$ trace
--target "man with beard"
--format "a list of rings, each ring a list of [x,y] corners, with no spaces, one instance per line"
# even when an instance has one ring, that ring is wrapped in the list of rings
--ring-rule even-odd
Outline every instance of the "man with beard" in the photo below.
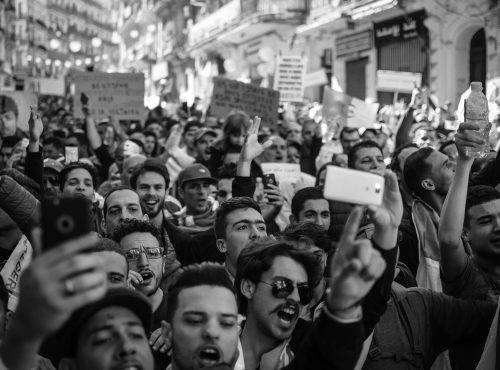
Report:
[[[147,297],[151,304],[153,311],[153,319],[151,327],[152,333],[150,339],[150,343],[155,351],[155,359],[156,369],[164,369],[168,362],[165,352],[168,348],[167,343],[157,341],[160,337],[161,329],[161,322],[166,319],[166,311],[167,297],[160,285],[166,272],[166,260],[163,243],[161,243],[161,236],[159,231],[151,222],[134,219],[126,219],[114,230],[113,234],[114,240],[118,242],[125,253],[129,264],[129,276],[132,286]]]
[[[182,265],[199,262],[208,261],[222,262],[225,258],[216,248],[215,237],[214,233],[211,229],[197,233],[196,235],[191,236],[173,224],[172,221],[168,220],[163,211],[166,206],[165,203],[169,181],[169,176],[165,167],[156,161],[152,160],[148,160],[135,172],[131,178],[131,186],[139,193],[141,207],[152,223],[159,228],[164,240],[167,236],[171,241],[177,256]]]

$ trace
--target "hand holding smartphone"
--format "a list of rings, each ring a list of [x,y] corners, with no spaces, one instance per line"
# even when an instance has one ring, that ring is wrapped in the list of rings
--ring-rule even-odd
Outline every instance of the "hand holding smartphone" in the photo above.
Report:
[[[45,197],[42,202],[42,246],[43,250],[47,250],[62,243],[63,242],[85,234],[91,231],[90,222],[90,216],[89,201],[82,197],[70,197],[66,198],[50,197]]]
[[[379,206],[382,204],[385,184],[385,179],[381,176],[367,172],[339,167],[331,165],[327,167],[325,180],[324,195],[326,199],[361,205],[374,205]]]

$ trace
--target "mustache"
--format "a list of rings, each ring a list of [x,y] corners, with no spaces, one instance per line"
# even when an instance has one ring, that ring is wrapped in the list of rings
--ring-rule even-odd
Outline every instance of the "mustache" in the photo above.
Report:
[[[290,300],[287,300],[286,302],[282,304],[277,306],[271,313],[275,313],[281,310],[289,307],[293,307],[296,311],[296,312],[300,312],[300,305],[294,301]]]

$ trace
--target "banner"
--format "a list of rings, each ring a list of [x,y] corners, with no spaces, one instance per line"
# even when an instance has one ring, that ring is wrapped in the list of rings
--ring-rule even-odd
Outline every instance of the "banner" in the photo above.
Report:
[[[144,98],[145,92],[144,75],[139,73],[111,73],[89,72],[83,72],[75,74],[75,95],[73,100],[74,118],[84,118],[80,101],[82,92],[89,98],[90,114],[96,119],[106,118],[110,116],[114,116],[119,120],[142,120],[144,117]]]
[[[276,73],[274,80],[274,89],[280,92],[281,101],[286,102],[302,102],[304,94],[304,79],[306,67],[306,58],[299,56],[284,56],[280,55],[277,59]]]
[[[328,80],[325,68],[309,73],[308,72],[305,76],[304,87],[319,86],[326,85],[328,84]]]
[[[384,91],[393,91],[407,93],[411,93],[415,87],[421,87],[422,77],[422,73],[401,72],[397,71],[381,70],[377,70],[377,90]]]
[[[17,304],[19,292],[19,279],[22,272],[30,263],[33,251],[30,243],[27,238],[23,235],[11,255],[2,269],[1,268],[0,274],[9,293],[9,300],[8,309],[11,311],[15,311]]]
[[[280,93],[277,91],[223,78],[217,77],[213,77],[214,85],[211,104],[212,113],[223,119],[233,110],[239,110],[243,111],[252,117],[257,116],[261,117],[263,124],[267,124],[273,126],[277,125]]]
[[[30,115],[30,106],[38,107],[37,98],[35,94],[27,91],[0,91],[0,114],[5,114],[11,111],[11,115],[7,114],[0,125],[1,135],[6,136],[15,135],[16,127],[24,131],[28,131],[28,122]]]

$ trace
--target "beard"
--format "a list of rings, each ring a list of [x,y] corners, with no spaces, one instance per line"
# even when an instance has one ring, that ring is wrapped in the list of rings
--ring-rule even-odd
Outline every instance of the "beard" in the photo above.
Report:
[[[150,217],[148,218],[153,218],[155,217],[163,210],[164,206],[164,202],[165,198],[163,196],[162,198],[158,197],[149,197],[147,196],[142,199],[141,200],[141,206],[144,212],[145,213]],[[156,201],[156,204],[152,205],[146,203],[151,201]]]

